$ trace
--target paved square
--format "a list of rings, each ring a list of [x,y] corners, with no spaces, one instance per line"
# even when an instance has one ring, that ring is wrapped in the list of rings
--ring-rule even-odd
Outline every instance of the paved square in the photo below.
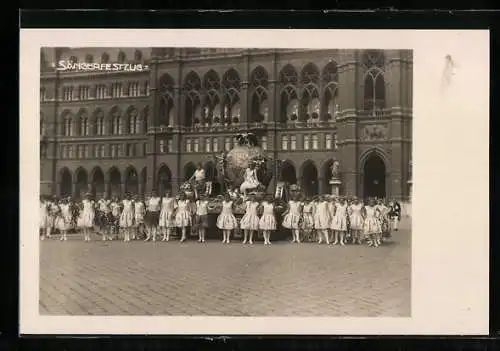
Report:
[[[335,247],[309,243],[300,245],[277,241],[271,246],[263,246],[261,241],[247,247],[235,241],[229,245],[222,245],[218,240],[200,244],[195,241],[184,243],[103,242],[96,240],[90,243],[83,242],[81,236],[74,235],[66,242],[47,240],[41,242],[40,273],[40,313],[46,315],[200,315],[225,316],[410,316],[411,238],[408,219],[403,219],[402,230],[394,233],[394,243],[377,249],[357,246]]]

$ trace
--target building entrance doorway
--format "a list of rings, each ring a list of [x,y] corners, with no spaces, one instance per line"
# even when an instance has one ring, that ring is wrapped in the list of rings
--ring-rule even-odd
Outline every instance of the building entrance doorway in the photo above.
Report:
[[[384,162],[381,157],[375,154],[371,154],[366,160],[364,166],[364,188],[363,194],[365,198],[371,197],[384,198],[386,197],[386,168]]]

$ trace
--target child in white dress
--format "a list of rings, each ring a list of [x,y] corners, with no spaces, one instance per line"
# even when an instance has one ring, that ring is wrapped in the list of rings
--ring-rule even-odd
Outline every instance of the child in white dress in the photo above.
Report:
[[[40,213],[39,211],[40,219],[40,240],[44,240],[48,232],[50,235],[50,229],[52,226],[51,222],[51,218],[49,214],[50,208],[50,202],[41,197],[40,200]]]
[[[313,218],[314,210],[314,203],[312,202],[310,197],[306,198],[303,204],[302,211],[302,216],[301,229],[303,230],[304,234],[304,240],[311,240],[313,229],[314,231],[314,216]]]
[[[175,217],[175,222],[177,227],[180,228],[182,233],[180,242],[184,242],[186,239],[187,228],[192,226],[192,207],[189,199],[187,199],[184,193],[181,193],[179,200],[177,204],[177,209]]]
[[[362,239],[363,219],[362,214],[362,210],[363,206],[355,196],[353,202],[349,205],[348,209],[348,213],[350,221],[350,227],[354,245],[355,244],[360,244]]]
[[[131,231],[134,224],[134,202],[131,198],[130,194],[127,194],[125,199],[122,201],[122,205],[123,209],[119,219],[120,226],[124,232],[124,242],[130,242]]]
[[[244,236],[243,244],[250,243],[248,244],[253,244],[253,238],[254,232],[259,231],[259,218],[257,210],[260,204],[255,200],[255,195],[251,194],[245,204],[245,213],[241,220],[240,224],[240,228],[243,230]]]
[[[140,196],[136,196],[134,203],[134,214],[135,216],[134,221],[135,229],[132,234],[132,240],[134,240],[142,234],[144,233],[144,219],[146,211],[145,204],[142,197]]]
[[[110,233],[114,238],[118,238],[119,226],[119,222],[121,211],[121,204],[118,198],[119,197],[114,197],[111,203],[110,204],[110,214],[108,218],[110,229]]]
[[[237,220],[233,213],[233,202],[230,197],[229,194],[225,194],[224,199],[222,203],[222,207],[221,212],[218,216],[216,226],[223,231],[223,238],[222,243],[230,244],[230,240],[231,232],[236,229],[238,225]]]
[[[199,237],[198,242],[203,243],[205,242],[205,238],[206,230],[208,227],[208,206],[209,202],[204,194],[200,194],[200,198],[196,202],[196,224],[198,231],[198,235]]]
[[[302,214],[302,204],[299,200],[298,196],[295,196],[295,198],[289,201],[287,210],[284,214],[284,218],[282,224],[283,227],[292,230],[292,243],[300,243],[300,226]]]
[[[334,210],[331,224],[331,228],[334,233],[334,240],[333,245],[339,244],[343,247],[345,245],[344,241],[347,230],[347,206],[346,202],[344,198],[340,198],[338,202],[334,204]]]
[[[71,208],[69,203],[67,200],[63,200],[59,205],[60,210],[56,221],[56,226],[59,230],[61,235],[60,236],[60,240],[62,241],[66,241],[67,239],[67,231],[71,228],[72,216]]]
[[[262,215],[259,221],[259,229],[263,231],[264,241],[264,245],[271,245],[270,238],[271,232],[277,230],[277,225],[274,212],[274,207],[272,195],[268,195],[264,201],[260,205],[262,211]]]
[[[363,230],[363,234],[367,237],[368,241],[368,245],[371,247],[378,247],[379,244],[377,239],[381,232],[381,228],[379,219],[380,213],[378,208],[377,208],[373,199],[371,199],[366,206],[363,207],[364,219]]]
[[[320,196],[316,205],[314,215],[314,227],[317,231],[319,238],[318,242],[320,245],[323,241],[326,241],[326,244],[329,245],[329,235],[328,231],[330,227],[331,220],[330,211],[329,209],[330,205],[325,196]]]
[[[163,236],[162,241],[169,241],[172,229],[176,227],[175,218],[175,211],[177,207],[177,203],[176,199],[172,195],[169,189],[165,194],[161,201],[161,209],[159,217],[159,226],[163,232]]]
[[[82,228],[85,242],[91,242],[91,232],[94,225],[95,210],[94,206],[94,202],[91,198],[91,194],[87,193],[84,200],[82,202],[82,208],[78,222],[80,228]]]

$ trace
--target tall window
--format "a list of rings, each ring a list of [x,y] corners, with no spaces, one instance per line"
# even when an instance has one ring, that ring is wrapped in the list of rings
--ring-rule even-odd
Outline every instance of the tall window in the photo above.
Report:
[[[167,152],[171,153],[172,151],[173,153],[173,141],[172,139],[168,139],[167,142]]]
[[[231,150],[231,138],[227,137],[225,139],[225,147],[224,145],[225,151],[227,151]]]
[[[333,149],[336,150],[338,149],[338,142],[337,133],[334,133],[332,137],[333,141]]]
[[[84,157],[87,158],[91,158],[91,150],[89,145],[84,145]]]
[[[376,115],[380,111],[385,108],[385,81],[384,77],[385,59],[384,52],[381,50],[365,50],[363,57],[363,64],[365,69],[364,88],[364,109],[371,112],[372,115]]]
[[[118,152],[117,145],[113,144],[111,146],[110,144],[111,156],[112,157],[116,157],[118,156]]]
[[[325,134],[325,148],[328,149],[332,149],[333,147],[333,135],[329,133]]]
[[[105,53],[104,52],[101,56],[101,63],[105,64],[109,62],[109,54]]]
[[[93,55],[89,54],[88,53],[85,57],[85,62],[88,63],[93,63],[94,60]]]
[[[136,97],[140,95],[139,87],[139,83],[137,82],[132,82],[129,84],[128,95],[131,97]]]
[[[136,109],[133,109],[133,110],[129,112],[129,130],[130,134],[137,134],[139,131],[138,117],[138,114]]]
[[[96,99],[102,99],[106,98],[107,93],[107,89],[106,85],[102,84],[96,86]]]
[[[101,158],[105,158],[106,154],[106,149],[105,145],[100,145],[100,156]]]
[[[77,145],[77,158],[82,159],[84,156],[84,150],[83,145]]]
[[[296,135],[291,135],[290,138],[290,149],[292,150],[296,150]]]
[[[112,118],[112,133],[113,135],[117,135],[121,134],[122,130],[122,120],[119,114],[114,114]]]
[[[219,142],[218,138],[214,138],[213,141],[213,150],[214,152],[218,152],[219,150]]]
[[[165,142],[164,140],[160,140],[159,143],[159,149],[160,153],[164,153],[165,151]]]
[[[317,150],[319,147],[319,143],[318,136],[319,135],[315,134],[313,135],[312,136],[312,148],[313,150]]]
[[[75,146],[71,145],[69,146],[68,147],[68,158],[70,158],[70,159],[74,157],[73,151],[73,147]]]
[[[186,152],[191,152],[192,149],[191,144],[191,139],[187,138],[185,142],[186,148]]]
[[[146,81],[144,84],[144,95],[148,96],[150,95],[149,82],[150,81]]]
[[[102,116],[98,116],[96,119],[96,134],[99,135],[104,135],[104,117]]]
[[[288,150],[288,136],[284,135],[281,138],[282,150]]]
[[[94,145],[93,150],[93,157],[95,158],[99,158],[100,156],[100,145]]]
[[[113,83],[112,86],[112,96],[113,98],[122,97],[123,95],[123,87],[121,83]]]
[[[128,157],[132,157],[135,156],[135,144],[128,144],[127,147],[127,155]]]
[[[64,119],[64,136],[71,136],[73,135],[72,120],[70,116],[66,116]]]
[[[80,135],[82,136],[86,136],[90,135],[90,129],[89,120],[87,115],[85,112],[80,115]]]
[[[73,99],[73,87],[64,87],[63,90],[63,100],[68,101],[74,100]]]
[[[193,146],[194,152],[199,152],[199,139],[197,138],[196,137],[193,141]]]
[[[122,51],[121,50],[118,54],[117,59],[119,64],[120,63],[124,63],[126,59],[126,54]]]
[[[209,138],[205,138],[205,152],[211,152],[211,141],[212,141],[210,137]]]
[[[309,150],[310,148],[310,136],[308,135],[304,135],[303,138],[303,146],[304,150]]]
[[[78,89],[78,96],[79,100],[85,100],[89,99],[89,87],[87,86],[80,86]]]
[[[261,139],[261,146],[263,150],[267,150],[268,145],[267,144],[267,137],[265,136],[264,135]]]

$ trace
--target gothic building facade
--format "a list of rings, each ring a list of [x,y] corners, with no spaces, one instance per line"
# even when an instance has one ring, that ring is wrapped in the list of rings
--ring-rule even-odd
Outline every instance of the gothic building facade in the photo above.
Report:
[[[124,192],[145,193],[153,189],[172,188],[175,192],[181,183],[191,176],[197,163],[202,163],[210,179],[217,182],[216,155],[233,147],[235,133],[251,131],[258,135],[262,147],[271,158],[280,161],[269,190],[279,180],[302,184],[307,194],[330,193],[331,164],[338,165],[341,194],[360,196],[383,196],[405,199],[410,196],[411,178],[412,118],[412,52],[408,50],[346,50],[151,48],[44,48],[41,53],[40,120],[41,194],[78,196],[87,191],[99,194],[120,195]],[[60,60],[76,63],[130,63],[128,69],[102,71],[92,70],[58,70],[54,68]]]

